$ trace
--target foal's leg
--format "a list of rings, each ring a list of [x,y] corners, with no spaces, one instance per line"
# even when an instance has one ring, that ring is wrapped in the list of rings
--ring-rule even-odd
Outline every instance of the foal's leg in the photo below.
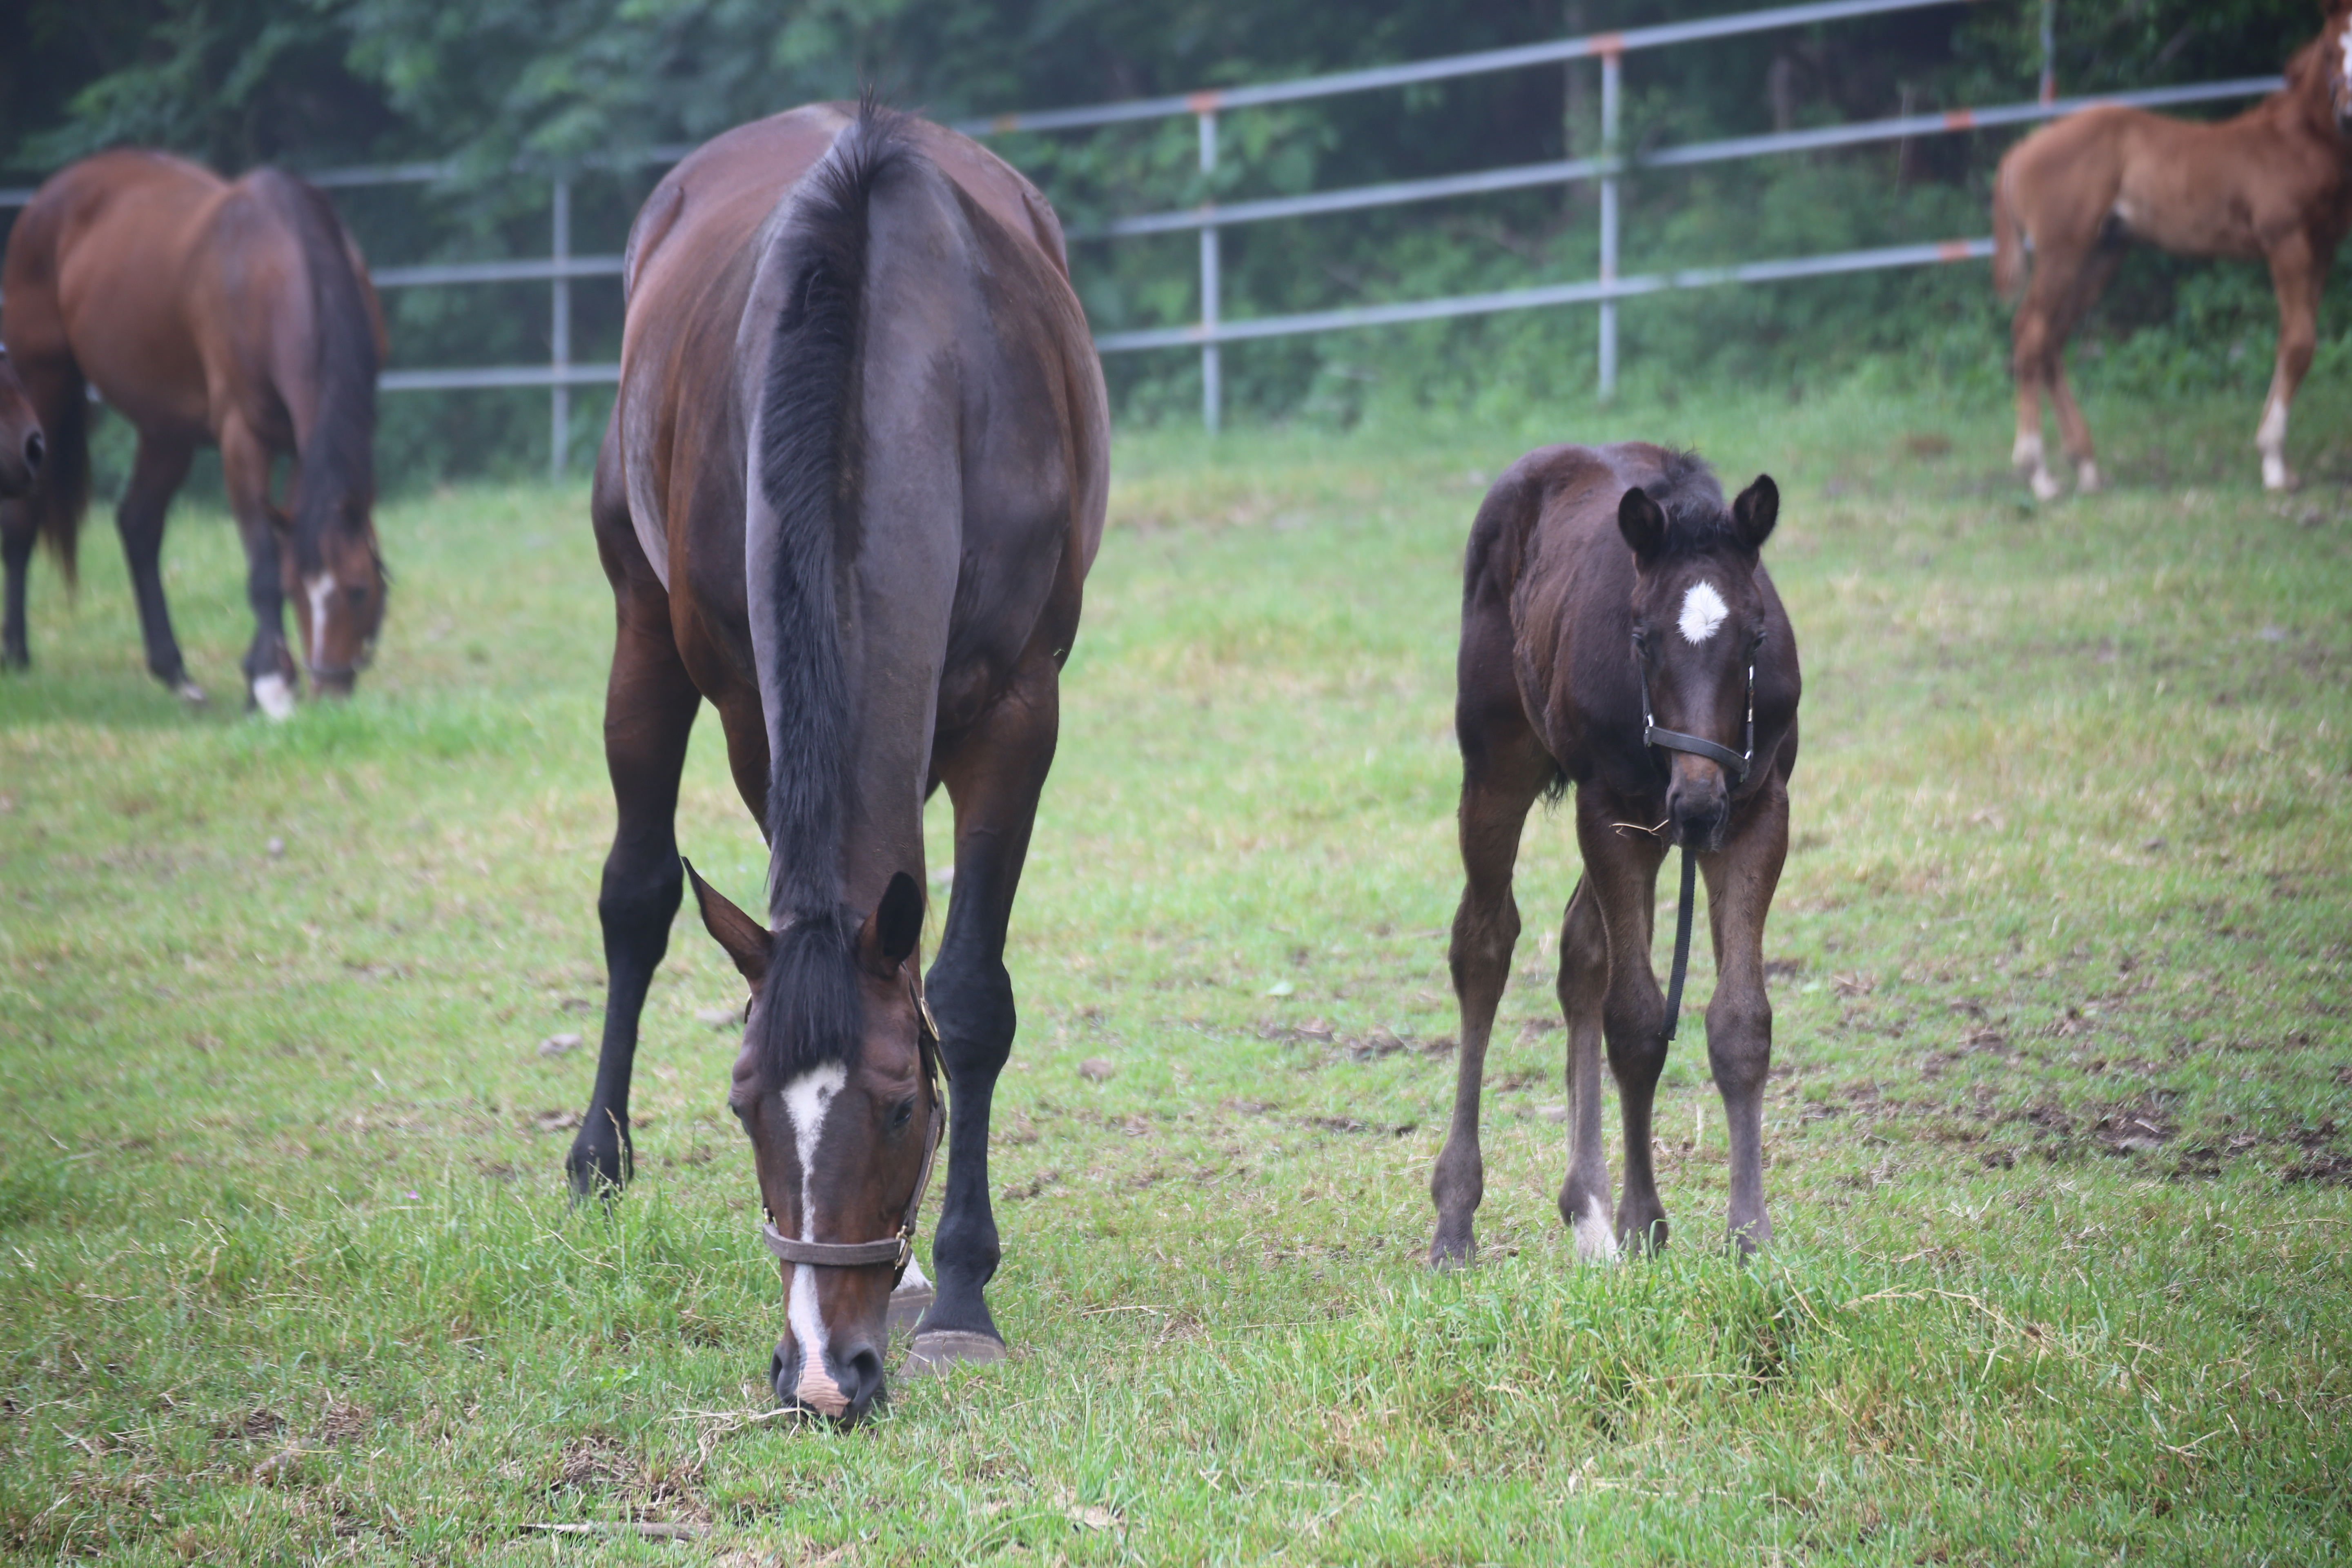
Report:
[[[2062,411],[2072,405],[2058,390],[2061,357],[2071,329],[2067,301],[2077,293],[2096,234],[2069,234],[2053,219],[2035,227],[2036,250],[2030,284],[2012,320],[2012,365],[2017,385],[2019,419],[2011,462],[2029,481],[2038,500],[2056,500],[2063,488],[2047,466],[2042,426],[2040,393],[2048,384]]]
[[[616,809],[616,829],[603,873],[598,907],[607,964],[608,994],[593,1095],[565,1163],[572,1186],[579,1197],[625,1185],[632,1173],[629,1097],[640,1016],[651,980],[664,955],[684,884],[673,825],[680,776],[700,698],[680,658],[668,617],[668,598],[639,555],[615,586],[617,629],[605,710],[605,748]]]
[[[2073,285],[2051,317],[2053,347],[2049,356],[2047,378],[2064,452],[2075,467],[2078,493],[2094,493],[2105,486],[2095,460],[2093,438],[2066,377],[2062,347],[2123,264],[2126,245],[2117,235],[2103,235],[2081,262]]]
[[[1559,1194],[1559,1210],[1574,1236],[1580,1258],[1590,1261],[1614,1260],[1620,1248],[1610,1221],[1610,1191],[1602,1121],[1601,1078],[1604,1004],[1608,980],[1610,953],[1607,930],[1590,880],[1580,880],[1563,917],[1557,989],[1568,1030],[1566,1088],[1569,1095],[1570,1139],[1568,1173]]]
[[[269,495],[271,458],[265,443],[234,414],[224,422],[220,441],[225,480],[247,557],[247,598],[255,621],[255,634],[243,664],[251,704],[275,721],[292,715],[298,668],[284,639],[284,582],[280,521]]]
[[[1473,1217],[1484,1194],[1479,1125],[1484,1062],[1521,923],[1511,886],[1520,837],[1528,809],[1555,772],[1555,764],[1527,721],[1514,685],[1489,705],[1465,691],[1457,709],[1457,734],[1465,759],[1458,812],[1458,834],[1466,882],[1452,928],[1448,963],[1460,1013],[1460,1044],[1454,1102],[1447,1135],[1433,1171],[1431,1185],[1437,1218],[1428,1257],[1433,1268],[1470,1262],[1475,1252]],[[1507,638],[1508,625],[1489,628],[1465,621],[1465,642],[1491,630]],[[1466,670],[1478,662],[1466,648],[1462,663]]]
[[[951,1099],[945,1194],[931,1253],[937,1296],[916,1331],[908,1369],[920,1373],[956,1362],[993,1362],[1003,1355],[1003,1342],[982,1295],[1002,1258],[989,1187],[987,1142],[994,1087],[1011,1051],[1017,1023],[1013,988],[1002,958],[1037,805],[1055,751],[1058,730],[1058,665],[1044,646],[1033,645],[1004,695],[934,763],[953,805],[956,845],[952,894],[939,952],[925,985],[939,1027]]]
[[[1706,1017],[1712,1073],[1724,1101],[1729,1146],[1730,1182],[1729,1236],[1741,1255],[1751,1253],[1769,1239],[1761,1174],[1761,1119],[1771,1045],[1771,1013],[1762,968],[1761,937],[1787,849],[1788,800],[1783,781],[1776,773],[1741,810],[1724,849],[1702,859],[1718,979]]]
[[[26,600],[29,563],[37,539],[37,523],[32,506],[22,500],[0,500],[0,565],[5,565],[5,617],[0,619],[0,667],[20,668],[29,666]]]
[[[205,701],[205,693],[187,678],[181,650],[172,627],[160,574],[160,549],[170,501],[187,474],[194,453],[192,442],[142,434],[138,444],[132,474],[118,509],[118,522],[142,626],[150,672],[184,700],[194,703]]]
[[[2272,248],[2269,258],[2280,313],[2280,328],[2273,377],[2255,440],[2262,458],[2263,479],[2265,489],[2294,489],[2301,483],[2285,461],[2284,453],[2290,405],[2312,360],[2315,342],[2315,317],[2321,290],[2333,261],[2332,247],[2323,258],[2304,233],[2296,233]]]
[[[1656,1190],[1652,1148],[1652,1121],[1656,1083],[1667,1056],[1667,1043],[1661,1038],[1665,1004],[1650,961],[1657,872],[1669,849],[1662,837],[1620,831],[1616,824],[1638,819],[1638,807],[1608,799],[1598,788],[1580,791],[1578,827],[1588,888],[1604,931],[1609,961],[1601,1018],[1612,1072],[1617,1082],[1625,1144],[1625,1180],[1615,1224],[1622,1244],[1639,1250],[1663,1247],[1667,1237],[1666,1215]]]

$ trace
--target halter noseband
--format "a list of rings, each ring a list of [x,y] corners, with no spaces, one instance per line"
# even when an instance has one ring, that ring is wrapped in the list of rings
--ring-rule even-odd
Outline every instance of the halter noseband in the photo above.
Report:
[[[1753,746],[1755,677],[1752,653],[1748,664],[1743,749],[1739,753],[1706,738],[1660,728],[1654,722],[1648,689],[1646,662],[1642,657],[1642,641],[1637,634],[1635,640],[1636,659],[1643,702],[1644,745],[1690,753],[1711,759],[1732,772],[1736,782],[1744,783],[1752,764]]]
[[[761,1224],[761,1237],[768,1249],[784,1265],[848,1268],[890,1264],[900,1276],[912,1258],[912,1244],[946,1121],[948,1102],[939,1064],[940,1036],[936,1022],[919,982],[910,980],[909,987],[919,1016],[919,1052],[933,1101],[933,1116],[921,1171],[894,1237],[860,1243],[806,1242],[783,1235],[772,1225],[772,1215]]]

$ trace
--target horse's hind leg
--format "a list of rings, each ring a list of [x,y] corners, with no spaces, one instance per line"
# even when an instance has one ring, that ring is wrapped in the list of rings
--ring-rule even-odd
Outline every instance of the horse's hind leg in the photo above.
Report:
[[[1743,1256],[1766,1244],[1770,1235],[1760,1175],[1762,1105],[1771,1048],[1771,1014],[1762,965],[1761,937],[1788,847],[1788,800],[1783,782],[1775,774],[1742,809],[1724,850],[1702,859],[1718,978],[1706,1017],[1711,1068],[1725,1106],[1730,1163],[1729,1237]]]
[[[632,1173],[629,1099],[641,1011],[654,974],[665,954],[672,922],[682,899],[683,879],[675,835],[675,814],[681,773],[700,697],[681,659],[668,617],[668,598],[639,555],[616,587],[617,628],[605,710],[605,750],[616,811],[615,835],[603,871],[598,905],[609,984],[592,1098],[565,1163],[575,1195],[625,1186]]]
[[[2075,467],[2078,492],[2087,494],[2105,488],[2096,462],[2092,435],[2068,384],[2061,349],[2054,347],[2048,358],[2046,374],[2064,453]],[[2061,310],[2053,316],[2053,342],[2062,346],[2121,267],[2126,244],[2118,233],[2105,233],[2081,267]]]
[[[908,1370],[921,1373],[952,1363],[994,1361],[1003,1354],[1003,1342],[983,1296],[1002,1258],[989,1189],[987,1142],[994,1087],[1011,1052],[1017,1024],[1014,992],[1003,959],[1008,927],[1039,799],[1055,750],[1058,730],[1058,665],[1042,646],[1033,645],[1004,695],[934,763],[954,811],[955,860],[950,902],[937,957],[929,971],[925,988],[938,1023],[951,1100],[945,1190],[932,1250],[936,1296],[916,1331]]]
[[[1580,880],[1565,911],[1561,931],[1558,992],[1568,1031],[1567,1076],[1570,1135],[1569,1169],[1559,1196],[1559,1210],[1573,1234],[1580,1259],[1613,1260],[1620,1249],[1610,1218],[1610,1193],[1602,1121],[1601,1080],[1604,1006],[1610,955],[1607,930],[1590,881]],[[1655,1221],[1663,1228],[1663,1214]]]
[[[1467,1263],[1475,1257],[1474,1215],[1484,1194],[1479,1124],[1484,1067],[1494,1022],[1521,924],[1511,884],[1526,816],[1557,767],[1525,719],[1515,684],[1507,680],[1497,691],[1465,690],[1457,708],[1456,727],[1465,763],[1457,824],[1465,884],[1452,927],[1448,963],[1460,1013],[1460,1044],[1454,1095],[1447,1135],[1432,1172],[1431,1188],[1437,1218],[1427,1258],[1433,1268]],[[1465,618],[1462,669],[1508,669],[1508,625]],[[1498,663],[1481,657],[1472,639],[1499,641],[1507,656]]]
[[[142,433],[131,476],[119,507],[117,519],[141,622],[149,670],[184,700],[198,704],[206,700],[204,691],[188,679],[182,654],[172,627],[160,573],[160,550],[170,501],[188,472],[194,453],[192,442]]]
[[[1585,888],[1604,934],[1608,963],[1600,1012],[1610,1067],[1618,1087],[1625,1146],[1625,1182],[1616,1216],[1618,1239],[1629,1248],[1654,1249],[1665,1245],[1666,1217],[1656,1190],[1650,1141],[1655,1089],[1668,1051],[1662,1035],[1665,1002],[1650,963],[1656,878],[1668,848],[1660,837],[1621,830],[1620,825],[1634,818],[1636,807],[1607,799],[1597,787],[1580,791],[1577,831],[1585,866]],[[1590,1092],[1598,1103],[1598,1082]]]
[[[0,621],[0,667],[22,668],[29,665],[26,620],[26,591],[29,564],[37,538],[37,523],[30,505],[19,500],[0,501],[0,565],[4,565],[5,580],[5,619]]]
[[[284,638],[284,580],[279,528],[269,493],[271,458],[265,443],[234,415],[225,422],[220,439],[225,480],[247,559],[247,594],[256,629],[242,667],[247,679],[250,705],[275,721],[291,717],[298,670]]]

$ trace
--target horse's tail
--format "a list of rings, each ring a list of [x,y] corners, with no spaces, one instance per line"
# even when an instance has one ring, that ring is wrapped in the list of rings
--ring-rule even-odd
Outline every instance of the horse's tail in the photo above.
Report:
[[[900,133],[900,119],[867,100],[828,153],[784,199],[788,211],[765,264],[781,277],[781,305],[769,335],[757,416],[756,481],[768,518],[749,539],[751,610],[767,647],[760,681],[770,705],[771,780],[766,816],[772,858],[769,904],[780,935],[766,979],[766,1060],[780,1076],[854,1046],[862,1012],[842,882],[852,731],[841,616],[842,576],[858,542],[863,436],[861,415],[870,205],[878,182],[894,166],[919,156]]]
[[[314,185],[280,171],[263,168],[254,177],[299,237],[310,296],[313,339],[311,362],[317,413],[296,459],[304,481],[298,487],[295,534],[297,552],[315,552],[321,533],[337,523],[338,510],[354,499],[363,510],[373,501],[373,448],[379,363],[375,322],[348,237],[328,197]],[[314,560],[299,562],[306,572],[316,569]]]
[[[56,408],[41,410],[45,448],[44,468],[30,503],[37,510],[36,524],[70,591],[78,583],[78,536],[90,500],[91,476],[88,445],[88,396],[80,376],[73,376],[69,395],[58,399]]]
[[[1993,260],[1993,282],[1999,298],[2013,300],[2025,283],[2023,237],[2014,212],[2010,167],[2005,158],[1996,175],[1992,202],[1995,249]]]

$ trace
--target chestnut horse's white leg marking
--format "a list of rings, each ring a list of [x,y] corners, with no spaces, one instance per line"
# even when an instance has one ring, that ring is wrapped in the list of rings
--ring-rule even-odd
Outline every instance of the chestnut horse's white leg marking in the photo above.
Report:
[[[303,581],[311,609],[310,621],[311,645],[310,661],[314,671],[324,667],[328,606],[335,582],[331,574],[321,574]]]
[[[2086,457],[2077,462],[2077,493],[2093,493],[2104,488],[2104,479],[2095,459]]]
[[[1588,1196],[1582,1212],[1573,1222],[1573,1231],[1580,1262],[1616,1262],[1620,1257],[1619,1246],[1603,1204],[1598,1196]]]
[[[1704,642],[1712,637],[1727,615],[1727,605],[1711,583],[1702,580],[1686,590],[1678,618],[1678,627],[1685,641],[1695,645]]]
[[[251,689],[256,704],[268,718],[274,721],[284,721],[293,714],[295,704],[290,688],[282,674],[274,670],[255,679]]]
[[[2267,489],[2289,489],[2294,481],[2284,460],[2284,450],[2288,417],[2288,406],[2274,386],[2266,405],[2264,413],[2256,435],[2256,445],[2261,454],[2263,486]]]
[[[2046,464],[2042,437],[2039,432],[2020,432],[2012,449],[2012,466],[2029,480],[2032,491],[2039,500],[2048,501],[2055,499],[2062,491],[2062,484],[2050,471]]]
[[[826,1337],[812,1265],[796,1264],[788,1294],[788,1319],[802,1352],[802,1370],[795,1394],[803,1404],[831,1416],[846,1410],[847,1401],[827,1370],[824,1349]],[[802,1186],[801,1240],[816,1241],[812,1173],[828,1102],[846,1082],[844,1066],[833,1063],[810,1070],[785,1087],[780,1096],[792,1124]]]

